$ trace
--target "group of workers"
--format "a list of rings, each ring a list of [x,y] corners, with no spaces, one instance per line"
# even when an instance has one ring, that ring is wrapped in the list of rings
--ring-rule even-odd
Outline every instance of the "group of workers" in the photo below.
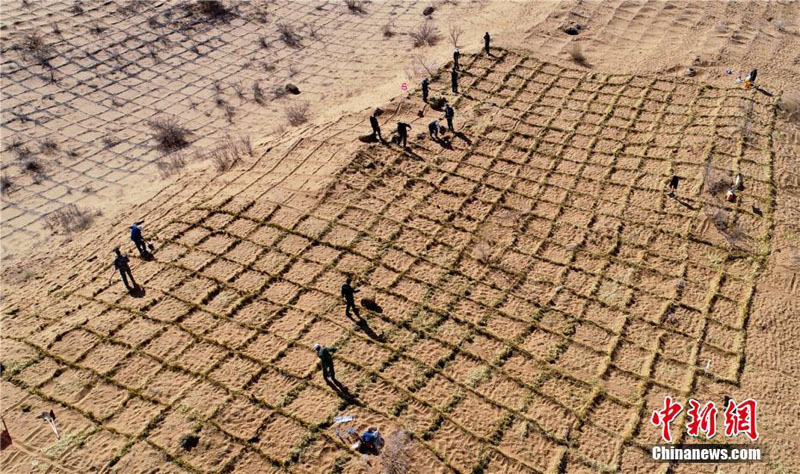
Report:
[[[458,94],[458,82],[460,66],[459,67],[460,51],[456,46],[453,53],[453,65],[451,71],[451,89],[454,94]],[[396,143],[404,149],[407,148],[408,133],[412,127],[408,122],[397,121],[397,128]],[[445,132],[445,127],[441,126],[438,119],[434,119],[429,123],[428,128],[430,138],[435,141],[440,141],[440,135]],[[372,131],[372,140],[377,139],[384,143],[376,111],[370,116],[369,120]],[[443,111],[447,126],[446,130],[455,133],[453,122],[455,112],[453,108],[449,103],[445,103]],[[427,103],[429,98],[429,80],[426,76],[421,82],[421,90],[423,102]],[[490,55],[490,45],[491,37],[487,31],[484,36],[484,51],[486,55]]]

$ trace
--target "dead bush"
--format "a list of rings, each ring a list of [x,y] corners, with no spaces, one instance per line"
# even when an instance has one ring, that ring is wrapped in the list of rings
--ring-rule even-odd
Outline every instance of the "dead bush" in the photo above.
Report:
[[[102,141],[106,148],[112,148],[121,143],[121,140],[117,137],[113,135],[111,135],[103,137]]]
[[[263,90],[260,85],[258,81],[254,81],[253,86],[253,91],[254,101],[260,105],[265,105],[267,101]]]
[[[588,67],[588,62],[585,56],[581,44],[573,42],[567,49],[567,52],[572,60],[572,61],[581,66]]]
[[[24,36],[20,48],[25,56],[35,61],[38,65],[45,66],[49,66],[49,60],[55,53],[54,47],[46,42],[44,38],[37,32],[33,32]]]
[[[800,126],[800,94],[796,93],[790,93],[782,96],[779,103],[779,109],[782,117],[789,122]]]
[[[273,97],[276,99],[280,98],[288,94],[288,90],[286,88],[279,85],[275,85],[272,90]]]
[[[455,25],[451,25],[449,28],[449,36],[452,44],[454,48],[459,48],[459,40],[461,35],[463,31],[459,26]]]
[[[401,430],[392,434],[387,437],[381,457],[381,472],[384,474],[407,474],[410,469],[410,462],[411,438],[407,432]]]
[[[314,39],[318,39],[319,37],[319,31],[320,27],[317,25],[313,23],[307,23],[306,26],[309,36]]]
[[[184,148],[190,144],[189,140],[192,134],[190,130],[182,126],[173,118],[159,118],[149,122],[149,124],[154,131],[154,138],[157,143],[156,148],[164,153],[171,153]]]
[[[49,214],[44,217],[44,227],[49,231],[53,233],[63,232],[64,233],[70,233],[76,231],[80,231],[88,228],[95,217],[101,214],[100,211],[96,211],[80,208],[74,204],[69,204]]]
[[[357,14],[361,14],[365,13],[364,4],[363,0],[345,0],[345,4],[350,12]]]
[[[186,156],[180,152],[176,152],[160,157],[156,162],[157,168],[162,178],[166,178],[181,170],[186,166],[187,162]]]
[[[283,42],[289,46],[294,47],[299,46],[300,42],[300,36],[296,32],[294,28],[290,23],[280,22],[276,24],[280,37]]]
[[[57,151],[59,147],[57,143],[52,139],[48,138],[40,142],[40,151],[47,155],[52,155]]]
[[[21,158],[19,163],[23,173],[34,176],[38,180],[43,176],[44,172],[44,167],[36,156],[32,154],[28,154]]]
[[[390,37],[394,36],[394,24],[393,22],[389,22],[384,25],[382,29],[383,36],[386,38],[390,38]]]
[[[202,0],[195,2],[185,2],[179,5],[185,12],[185,17],[190,20],[196,22],[228,22],[235,16],[234,11],[227,7],[219,0]],[[188,23],[186,26],[193,26]]]
[[[215,101],[217,107],[221,108],[226,116],[228,123],[233,123],[235,116],[236,111],[234,107],[227,101],[223,97],[218,97]]]
[[[242,157],[246,156],[253,156],[253,151],[251,142],[249,136],[235,138],[228,136],[224,142],[209,152],[208,154],[218,172],[224,172],[232,168],[241,161]]]
[[[245,100],[245,96],[243,88],[241,84],[242,83],[236,83],[232,84],[232,86],[237,95],[241,100]]]
[[[294,126],[298,126],[308,121],[309,104],[306,102],[296,102],[287,106],[284,110],[285,114],[290,125]]]
[[[414,47],[431,46],[437,44],[440,39],[440,35],[438,29],[431,20],[426,20],[418,25],[416,29],[408,33],[411,38]]]
[[[9,176],[4,174],[0,178],[0,192],[4,195],[8,194],[12,191],[13,187],[13,182]]]

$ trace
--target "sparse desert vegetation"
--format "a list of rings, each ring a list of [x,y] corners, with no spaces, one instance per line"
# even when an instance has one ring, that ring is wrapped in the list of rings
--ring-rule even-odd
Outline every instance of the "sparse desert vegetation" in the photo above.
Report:
[[[432,20],[425,20],[416,27],[416,28],[409,32],[409,36],[411,39],[414,47],[433,46],[437,44],[441,38],[438,28],[435,25]]]
[[[179,124],[175,118],[159,118],[149,122],[154,133],[153,137],[156,142],[156,148],[164,153],[171,153],[179,150],[189,145],[189,140],[192,134],[188,129]]]
[[[294,102],[286,106],[284,110],[286,118],[289,124],[293,126],[298,126],[308,121],[309,110],[309,106],[308,102],[302,101]]]
[[[280,22],[276,24],[281,41],[287,45],[293,47],[298,47],[300,44],[300,38],[299,34],[295,30],[294,26],[289,23],[284,22]]]
[[[100,215],[98,211],[81,208],[74,204],[70,204],[48,214],[44,218],[44,227],[51,232],[69,234],[87,229],[91,224],[94,218]]]

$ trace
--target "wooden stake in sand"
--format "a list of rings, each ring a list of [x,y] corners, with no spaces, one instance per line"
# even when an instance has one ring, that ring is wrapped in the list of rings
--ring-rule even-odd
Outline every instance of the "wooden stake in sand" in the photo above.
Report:
[[[55,421],[55,415],[52,408],[49,413],[43,411],[40,418],[47,422],[50,426],[56,435],[57,439],[60,439],[60,435],[56,426]]]

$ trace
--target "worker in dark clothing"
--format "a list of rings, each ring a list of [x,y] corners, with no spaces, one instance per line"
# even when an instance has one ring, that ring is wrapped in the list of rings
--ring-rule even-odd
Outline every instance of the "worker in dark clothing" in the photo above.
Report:
[[[342,297],[344,298],[346,305],[346,316],[350,319],[350,311],[351,307],[356,316],[360,317],[359,311],[355,303],[354,298],[354,294],[361,290],[354,289],[351,285],[352,278],[348,276],[345,283],[342,285],[341,290]]]
[[[428,78],[424,78],[421,83],[422,92],[422,96],[423,102],[427,103],[428,99],[429,91],[429,82]]]
[[[408,132],[411,128],[411,125],[407,123],[398,121],[397,127],[398,139],[398,144],[402,143],[402,147],[405,148],[407,147],[407,140]]]
[[[670,193],[669,191],[669,196],[672,197],[675,195],[675,191],[677,190],[679,182],[679,177],[674,175],[673,175],[669,182],[668,186]]]
[[[115,248],[114,251],[116,255],[113,264],[116,270],[118,270],[121,276],[123,282],[126,288],[129,292],[139,287],[138,286],[133,277],[129,264],[129,258],[120,252],[119,248]],[[130,279],[130,283],[128,282],[128,278]]]
[[[429,129],[429,133],[432,140],[437,141],[439,140],[439,128],[440,126],[438,120],[435,119],[430,122],[428,127]]]
[[[130,238],[134,243],[142,258],[149,258],[151,255],[147,247],[148,245],[143,237],[142,232],[141,226],[143,223],[143,221],[138,221],[133,224],[130,228]],[[149,244],[150,250],[154,250],[152,244]]]
[[[453,126],[454,110],[448,102],[445,107],[444,112],[447,124],[447,127],[449,131],[455,133],[454,127]]]
[[[333,362],[332,355],[337,349],[333,347],[326,347],[316,344],[313,346],[321,362],[322,370],[324,379],[336,380]]]
[[[382,143],[383,140],[378,120],[375,114],[370,116],[369,121],[373,131],[372,136],[374,138],[378,138]]]
[[[458,92],[458,72],[454,67],[451,71],[451,82],[452,92],[455,94],[459,93]]]
[[[455,48],[453,54],[453,61],[454,65],[453,68],[457,70],[459,69],[459,64],[460,52],[458,48]]]
[[[490,36],[488,32],[486,32],[483,38],[484,38],[484,50],[486,55],[490,55]]]

